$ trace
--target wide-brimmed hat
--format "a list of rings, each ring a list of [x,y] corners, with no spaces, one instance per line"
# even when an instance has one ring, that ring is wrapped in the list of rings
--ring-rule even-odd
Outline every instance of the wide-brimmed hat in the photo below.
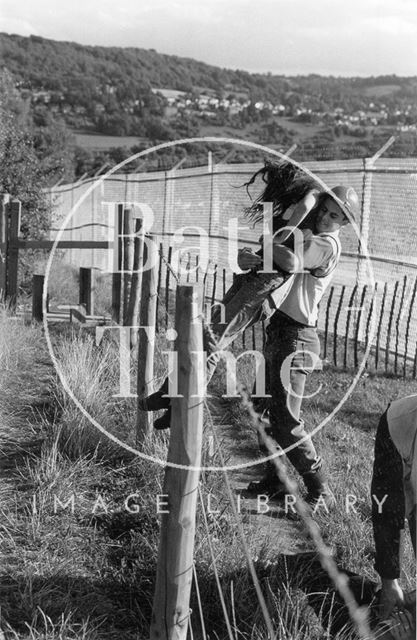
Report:
[[[350,215],[352,219],[356,221],[360,210],[359,198],[355,190],[351,187],[347,187],[339,185],[332,188],[327,194],[334,199],[336,203],[340,206],[343,212],[346,216],[346,210]]]

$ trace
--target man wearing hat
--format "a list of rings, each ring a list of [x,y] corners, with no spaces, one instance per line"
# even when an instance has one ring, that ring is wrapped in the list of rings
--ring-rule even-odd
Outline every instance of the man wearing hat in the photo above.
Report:
[[[327,508],[334,506],[334,497],[322,469],[322,461],[305,429],[300,413],[307,375],[313,371],[319,359],[320,347],[317,329],[318,305],[331,280],[341,254],[339,231],[353,219],[359,208],[358,196],[352,187],[336,186],[330,191],[320,194],[309,229],[303,231],[304,237],[302,269],[299,268],[299,260],[291,248],[279,243],[279,234],[275,239],[273,253],[274,264],[283,270],[294,274],[291,289],[281,302],[279,289],[272,295],[276,308],[268,327],[265,353],[268,369],[270,399],[269,404],[269,426],[266,431],[286,453],[287,457],[301,476],[307,489],[307,499],[313,505],[323,504]],[[248,489],[250,493],[266,494],[276,499],[285,495],[285,488],[277,477],[274,466],[268,462],[263,480],[250,483]],[[240,255],[239,265],[242,269],[254,267],[258,259],[257,255],[246,252]]]

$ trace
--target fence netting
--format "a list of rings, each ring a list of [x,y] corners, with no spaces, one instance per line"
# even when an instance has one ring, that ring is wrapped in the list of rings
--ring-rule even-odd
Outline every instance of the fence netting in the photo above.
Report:
[[[319,329],[342,338],[365,342],[370,334],[374,348],[383,349],[387,363],[396,351],[408,360],[412,370],[415,359],[417,338],[416,284],[417,270],[417,159],[378,159],[373,162],[368,159],[307,162],[303,165],[330,188],[339,184],[351,186],[357,191],[361,205],[360,215],[355,225],[349,225],[342,230],[341,237],[343,249],[342,258],[333,278],[333,290],[328,290],[320,306]],[[157,235],[165,258],[162,262],[161,284],[167,281],[172,289],[178,280],[166,276],[168,257],[175,272],[182,263],[181,281],[199,281],[212,301],[219,300],[232,282],[232,266],[230,262],[230,223],[237,219],[240,246],[246,245],[255,248],[262,229],[251,225],[242,213],[250,200],[244,184],[263,163],[210,165],[177,170],[130,174],[115,174],[57,187],[49,192],[54,208],[54,220],[50,238],[56,238],[59,228],[61,240],[114,240],[117,203],[133,208],[138,217],[148,216],[149,231]],[[92,267],[103,273],[112,272],[112,250],[98,249],[68,249],[59,253],[65,260],[76,266]],[[253,197],[258,196],[263,186],[260,181],[250,190]],[[346,342],[350,360],[354,352]]]

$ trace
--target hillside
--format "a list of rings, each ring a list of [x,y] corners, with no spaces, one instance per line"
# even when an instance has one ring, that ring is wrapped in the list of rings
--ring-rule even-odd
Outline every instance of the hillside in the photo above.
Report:
[[[7,69],[27,106],[36,126],[44,126],[51,118],[82,134],[87,133],[136,138],[140,148],[174,139],[208,135],[245,138],[281,150],[286,150],[295,143],[299,160],[359,157],[374,154],[392,134],[398,139],[389,154],[403,157],[417,155],[417,77],[384,76],[365,78],[326,77],[313,74],[306,76],[255,74],[240,70],[222,69],[193,59],[163,54],[151,49],[89,46],[68,42],[60,42],[39,37],[0,34],[0,69]],[[106,145],[96,140],[75,143],[88,150],[74,161],[76,177],[106,163],[113,164],[120,161],[120,152],[101,154]],[[127,146],[116,138],[106,148]],[[242,161],[241,155],[230,161]]]
[[[70,91],[69,83],[79,83],[90,91],[98,90],[100,83],[114,85],[120,90],[124,87],[132,93],[136,90],[148,90],[152,87],[165,87],[190,92],[199,87],[211,89],[219,93],[240,90],[263,100],[280,99],[288,92],[301,93],[329,99],[333,103],[350,97],[352,102],[360,100],[362,95],[383,95],[386,99],[395,95],[398,101],[417,97],[417,78],[402,78],[394,76],[363,78],[324,77],[317,75],[290,77],[267,74],[253,74],[240,70],[235,71],[216,67],[193,59],[157,53],[154,49],[89,46],[68,42],[60,42],[36,36],[25,37],[16,35],[0,34],[0,63],[8,68],[25,87],[35,90]],[[385,92],[383,86],[389,87]]]

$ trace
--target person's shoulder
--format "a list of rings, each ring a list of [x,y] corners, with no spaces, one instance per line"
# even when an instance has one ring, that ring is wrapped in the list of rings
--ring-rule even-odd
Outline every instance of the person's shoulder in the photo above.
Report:
[[[313,234],[312,239],[315,243],[323,246],[327,246],[333,250],[339,251],[341,247],[338,230],[335,232],[324,232],[317,234]]]
[[[341,249],[341,244],[339,236],[339,231],[335,231],[333,232],[324,232],[314,235],[314,238],[316,238],[316,241],[331,248],[333,252],[340,253]]]

